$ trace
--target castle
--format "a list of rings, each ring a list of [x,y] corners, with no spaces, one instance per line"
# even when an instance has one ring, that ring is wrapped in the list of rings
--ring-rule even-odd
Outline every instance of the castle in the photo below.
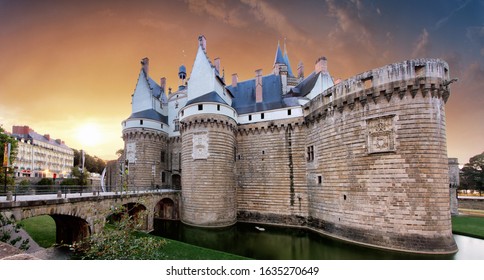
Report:
[[[326,57],[318,58],[311,74],[305,77],[302,64],[293,72],[286,52],[277,47],[272,73],[265,75],[258,69],[253,79],[240,81],[235,73],[228,85],[221,70],[219,58],[209,60],[206,37],[200,36],[195,60],[189,78],[185,66],[179,68],[180,87],[175,91],[166,91],[166,79],[162,77],[158,85],[149,75],[149,59],[143,58],[136,87],[132,96],[132,114],[121,123],[125,146],[123,158],[129,168],[129,184],[145,186],[172,186],[181,188],[180,200],[177,205],[181,221],[190,225],[204,227],[225,227],[240,221],[300,226],[337,238],[370,246],[409,252],[444,254],[456,252],[457,248],[452,235],[449,205],[449,184],[446,139],[445,104],[449,96],[449,68],[447,63],[439,59],[414,59],[374,69],[335,83],[329,72]]]

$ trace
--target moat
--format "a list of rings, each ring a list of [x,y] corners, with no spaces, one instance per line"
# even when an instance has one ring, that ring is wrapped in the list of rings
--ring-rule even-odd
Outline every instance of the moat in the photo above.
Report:
[[[201,228],[189,226],[177,221],[169,221],[155,220],[155,229],[152,234],[202,247],[213,249],[251,258],[265,260],[349,260],[399,260],[440,259],[445,260],[484,259],[484,240],[458,235],[453,235],[459,248],[458,253],[451,255],[429,255],[409,254],[370,248],[352,244],[329,238],[308,230],[302,229],[244,223],[238,223],[230,227],[214,229]]]

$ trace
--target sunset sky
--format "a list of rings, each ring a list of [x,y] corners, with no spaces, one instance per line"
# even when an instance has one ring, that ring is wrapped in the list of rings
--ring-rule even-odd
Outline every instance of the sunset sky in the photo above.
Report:
[[[198,35],[203,34],[207,37],[207,49],[210,60],[219,56],[227,78],[237,72],[240,80],[254,78],[254,70],[262,68],[265,76],[271,70],[278,41],[283,44],[285,37],[291,64],[294,70],[300,61],[304,62],[306,76],[311,72],[318,57],[327,56],[330,73],[336,78],[345,79],[361,72],[403,60],[423,57],[444,59],[449,63],[451,76],[460,79],[451,86],[451,96],[446,104],[448,157],[458,157],[461,165],[467,163],[470,157],[484,151],[484,0],[458,1],[429,0],[393,1],[384,0],[364,1],[257,1],[253,0],[225,1],[206,0],[180,1],[44,1],[0,0],[0,124],[10,132],[13,125],[28,125],[39,133],[64,140],[68,146],[105,159],[114,159],[116,151],[124,146],[121,137],[121,122],[131,114],[131,95],[136,84],[142,57],[150,57],[150,76],[157,82],[161,76],[167,77],[167,86],[174,88],[178,87],[177,70],[182,63],[190,74],[196,52]]]

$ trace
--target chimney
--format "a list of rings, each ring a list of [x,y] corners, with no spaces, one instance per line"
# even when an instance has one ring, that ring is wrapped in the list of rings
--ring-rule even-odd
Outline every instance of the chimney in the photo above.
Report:
[[[50,140],[50,135],[48,134],[44,134],[44,138],[46,138],[49,142]]]
[[[323,73],[327,73],[327,61],[326,57],[321,57],[316,61],[315,68],[315,72],[317,73],[321,72]]]
[[[149,59],[146,57],[141,60],[141,62],[142,68],[146,76],[148,76],[149,70]]]
[[[160,86],[162,95],[163,94],[165,93],[166,81],[166,77],[162,77],[160,80]]]
[[[262,69],[259,69],[255,71],[256,75],[255,81],[256,89],[256,102],[258,103],[263,102],[262,85]]]
[[[12,134],[23,135],[29,134],[30,130],[29,126],[13,126],[12,129]]]
[[[219,74],[220,72],[220,58],[218,57],[214,59],[214,64],[215,68]]]
[[[199,43],[203,50],[206,52],[206,39],[204,35],[200,35],[198,39],[199,39]]]
[[[236,88],[235,87],[237,86],[238,82],[238,77],[237,73],[233,73],[235,74],[232,74],[232,87]]]
[[[304,78],[304,66],[303,62],[299,62],[297,69],[298,77],[299,78]]]

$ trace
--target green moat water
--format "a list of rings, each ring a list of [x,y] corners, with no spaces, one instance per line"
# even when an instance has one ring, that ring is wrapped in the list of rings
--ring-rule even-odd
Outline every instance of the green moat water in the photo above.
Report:
[[[484,240],[458,235],[453,235],[460,251],[452,255],[429,255],[409,254],[375,249],[356,245],[326,237],[308,230],[302,229],[244,223],[239,223],[230,227],[218,229],[211,229],[188,226],[177,221],[169,221],[155,220],[155,229],[152,234],[202,247],[213,249],[251,258],[265,260],[391,260],[447,259],[484,259]],[[263,232],[255,227],[264,228]]]

